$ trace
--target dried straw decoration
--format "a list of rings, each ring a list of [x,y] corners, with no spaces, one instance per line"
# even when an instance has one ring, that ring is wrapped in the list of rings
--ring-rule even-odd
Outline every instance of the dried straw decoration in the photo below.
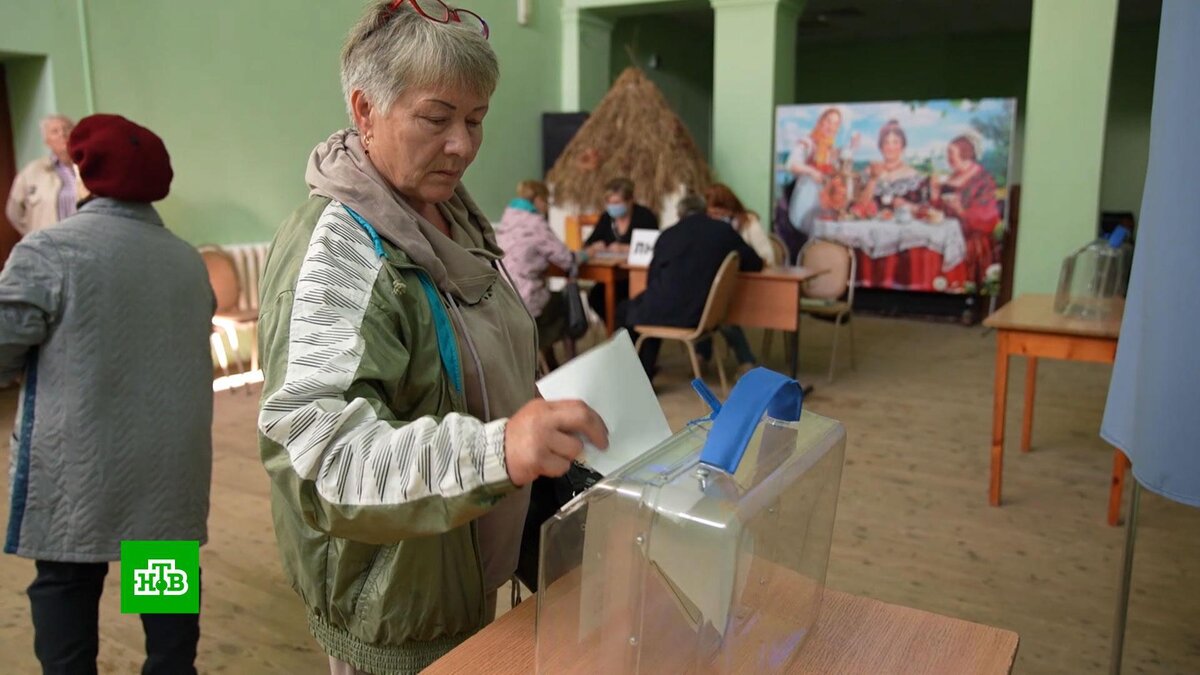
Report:
[[[635,201],[657,212],[662,207],[664,199],[678,191],[681,184],[700,193],[712,183],[711,170],[684,124],[673,111],[657,86],[637,67],[629,67],[621,75],[565,149],[547,176],[556,206],[592,211],[599,210],[603,202],[605,183],[614,178],[627,177],[635,183]]]

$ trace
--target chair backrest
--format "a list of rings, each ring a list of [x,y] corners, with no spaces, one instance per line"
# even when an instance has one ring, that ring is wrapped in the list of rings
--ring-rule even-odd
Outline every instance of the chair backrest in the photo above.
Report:
[[[846,296],[852,298],[855,270],[856,266],[852,249],[832,241],[813,239],[806,243],[800,253],[800,265],[804,268],[826,270],[826,272],[808,281],[803,292],[806,297],[828,300],[836,300]]]
[[[211,286],[215,296],[218,313],[238,310],[240,287],[237,269],[231,256],[218,246],[208,246],[200,249],[201,255],[207,269]]]
[[[779,266],[790,266],[792,261],[788,260],[788,250],[786,242],[778,234],[770,233],[769,238],[773,249],[775,264]]]
[[[582,214],[567,215],[564,224],[564,237],[565,243],[570,250],[575,251],[582,250],[584,242],[586,238],[583,234],[583,227],[594,226],[599,222],[601,215],[597,213]]]
[[[238,276],[240,292],[238,306],[238,310],[254,310],[259,308],[259,298],[261,281],[270,249],[270,242],[256,242],[230,245],[220,247],[233,261]]]
[[[739,255],[735,252],[727,255],[714,278],[698,328],[699,333],[713,330],[724,322],[737,287],[739,268]]]

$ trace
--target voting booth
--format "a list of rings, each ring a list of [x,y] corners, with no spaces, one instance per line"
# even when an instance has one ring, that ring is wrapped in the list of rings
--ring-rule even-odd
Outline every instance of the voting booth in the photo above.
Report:
[[[543,525],[541,540],[536,655],[538,673],[603,672],[681,673],[779,672],[795,657],[816,622],[822,599],[845,446],[845,431],[839,422],[801,410],[802,391],[795,381],[761,367],[742,377],[723,408],[711,397],[714,415],[693,423],[584,492]]]

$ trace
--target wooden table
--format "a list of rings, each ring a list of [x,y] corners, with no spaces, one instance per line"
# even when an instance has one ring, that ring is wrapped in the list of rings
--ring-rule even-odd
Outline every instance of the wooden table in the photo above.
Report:
[[[1019,642],[1017,634],[1009,631],[826,589],[818,624],[787,673],[959,673],[998,674],[1011,672]],[[535,664],[535,640],[536,598],[529,598],[439,660],[424,672],[430,675],[485,672],[493,675],[534,673]]]
[[[1020,448],[1022,452],[1030,452],[1037,365],[1038,358],[1050,358],[1112,364],[1115,358],[1123,310],[1123,301],[1115,300],[1108,318],[1096,321],[1068,318],[1053,311],[1053,295],[1021,295],[985,319],[984,325],[998,330],[990,477],[989,504],[1000,506],[1009,356],[1016,355],[1026,356],[1025,391]],[[1128,460],[1120,450],[1114,450],[1113,470],[1108,509],[1108,523],[1114,526],[1119,523],[1121,501]]]
[[[759,272],[741,272],[736,293],[730,306],[727,322],[738,326],[781,330],[797,334],[792,356],[791,375],[794,379],[797,375],[799,355],[800,305],[803,283],[828,271],[798,267],[772,267]],[[648,271],[646,267],[627,266],[631,298],[645,290]]]

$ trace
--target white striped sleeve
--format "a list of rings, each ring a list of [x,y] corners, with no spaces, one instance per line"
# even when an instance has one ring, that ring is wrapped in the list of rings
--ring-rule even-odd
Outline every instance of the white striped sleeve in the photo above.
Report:
[[[347,397],[365,350],[362,325],[381,263],[368,236],[334,201],[323,213],[313,233],[296,284],[289,327],[287,370],[283,384],[263,401],[258,424],[260,432],[284,448],[297,475],[314,483],[321,499],[335,506],[399,506],[433,497],[455,498],[489,486],[500,493],[510,485],[504,459],[505,419],[486,424],[472,417],[451,413],[439,421],[429,416],[405,423],[381,419],[368,399]]]

